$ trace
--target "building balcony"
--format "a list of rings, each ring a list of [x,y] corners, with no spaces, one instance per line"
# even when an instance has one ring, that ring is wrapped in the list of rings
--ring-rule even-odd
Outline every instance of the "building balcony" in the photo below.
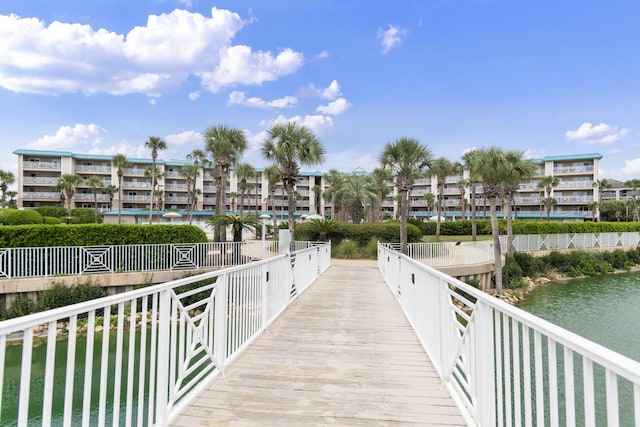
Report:
[[[553,174],[565,174],[578,173],[593,172],[595,167],[591,166],[557,166],[553,168]]]
[[[112,167],[108,165],[76,165],[74,168],[74,172],[79,173],[97,173],[110,174],[112,170]]]
[[[38,199],[55,200],[59,200],[62,193],[58,192],[26,192],[22,194],[22,198],[25,200],[34,200]]]
[[[47,185],[57,185],[58,181],[59,181],[59,177],[25,177],[23,178],[23,182],[24,184]]]
[[[123,195],[123,201],[132,202],[149,202],[150,200],[150,196],[148,195],[125,195],[127,194]]]
[[[186,184],[165,184],[164,187],[165,190],[169,190],[186,191],[188,190],[188,188]]]
[[[23,162],[23,169],[49,169],[60,170],[61,166],[61,162],[42,162],[27,161]]]
[[[590,196],[586,195],[584,196],[559,196],[555,197],[556,201],[559,203],[588,203],[593,202],[593,196]]]
[[[149,182],[126,181],[123,181],[122,185],[123,189],[129,188],[133,188],[140,189],[142,188],[151,190],[151,183]]]
[[[91,193],[75,193],[74,195],[74,199],[77,200],[89,200],[93,201],[95,196]],[[100,201],[109,201],[110,197],[108,194],[98,193],[96,198]]]
[[[135,167],[137,168],[132,168],[126,169],[123,171],[125,175],[132,176],[144,176],[145,174],[145,170],[147,170],[143,168],[139,168]]]
[[[560,181],[557,187],[555,188],[592,188],[593,186],[593,181],[587,180],[584,180],[580,181]]]

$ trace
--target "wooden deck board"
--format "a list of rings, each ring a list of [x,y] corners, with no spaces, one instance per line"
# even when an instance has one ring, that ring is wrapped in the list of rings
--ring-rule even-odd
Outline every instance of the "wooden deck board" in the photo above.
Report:
[[[451,398],[443,388],[436,372],[425,354],[399,306],[384,282],[374,263],[342,263],[336,263],[274,322],[233,364],[187,407],[172,425],[178,427],[232,425],[236,426],[293,425],[398,426],[403,425],[448,426],[465,424]]]

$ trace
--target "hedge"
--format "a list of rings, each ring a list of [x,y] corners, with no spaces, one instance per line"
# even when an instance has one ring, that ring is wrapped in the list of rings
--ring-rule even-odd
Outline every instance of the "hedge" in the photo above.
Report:
[[[400,223],[395,221],[379,223],[365,223],[357,224],[342,222],[336,222],[336,230],[329,233],[327,237],[335,244],[346,239],[354,241],[361,245],[365,245],[372,239],[377,239],[383,242],[400,242]],[[298,223],[295,228],[295,239],[300,240],[313,241],[319,238],[318,233],[314,232],[312,223]],[[419,242],[421,238],[420,230],[412,224],[408,224],[407,229],[408,242]]]
[[[440,234],[449,236],[456,235],[472,235],[472,220],[457,220],[455,221],[442,221],[441,224]],[[409,219],[408,222],[418,227],[423,235],[435,235],[436,233],[437,221],[423,221],[416,219]],[[491,227],[490,220],[480,219],[476,219],[476,229],[478,235],[491,234]]]
[[[159,224],[155,225],[107,224],[54,225],[25,225],[0,227],[0,247],[38,247],[71,246],[120,245],[135,244],[199,243],[207,241],[206,233],[199,228],[191,225],[179,225]]]
[[[532,221],[513,221],[513,230],[514,234],[556,234],[579,233],[626,232],[636,232],[640,231],[640,222],[569,222],[565,223]]]
[[[43,224],[43,216],[39,212],[32,210],[3,209],[2,209],[0,216],[0,221],[3,225],[7,225],[9,226],[13,225],[28,224]]]

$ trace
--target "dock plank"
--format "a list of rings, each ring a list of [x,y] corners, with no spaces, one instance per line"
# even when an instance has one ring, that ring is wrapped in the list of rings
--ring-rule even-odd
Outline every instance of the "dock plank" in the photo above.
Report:
[[[270,326],[233,364],[189,405],[174,421],[173,426],[180,427],[208,426],[323,425],[368,426],[374,425],[391,426],[411,425],[432,426],[461,426],[466,425],[453,401],[441,384],[440,379],[397,303],[384,282],[374,262],[341,262],[337,261]]]

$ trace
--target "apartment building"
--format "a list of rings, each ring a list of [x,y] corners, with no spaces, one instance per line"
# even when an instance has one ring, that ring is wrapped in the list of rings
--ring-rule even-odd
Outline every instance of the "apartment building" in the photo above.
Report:
[[[552,218],[563,220],[593,219],[592,203],[598,201],[598,192],[592,183],[599,179],[598,164],[603,155],[593,153],[564,156],[550,156],[535,160],[539,167],[535,178],[530,182],[521,184],[519,194],[515,200],[515,214],[522,218],[539,218],[544,209],[541,202],[545,195],[537,185],[541,178],[551,175],[558,177],[559,182],[550,195],[558,202],[552,209]],[[62,174],[75,173],[86,179],[93,175],[99,176],[105,186],[119,186],[117,172],[111,165],[111,156],[78,154],[64,151],[20,150],[13,151],[18,157],[18,208],[25,208],[62,204],[60,193],[55,187]],[[122,179],[122,201],[117,192],[112,198],[101,191],[98,195],[98,209],[105,210],[148,211],[152,196],[155,204],[157,196],[152,195],[151,180],[146,171],[152,164],[151,159],[129,159],[131,167],[125,170]],[[226,210],[275,214],[279,221],[287,217],[287,197],[280,185],[276,191],[274,212],[268,199],[268,183],[258,168],[257,175],[242,198],[237,177],[233,169],[227,185]],[[161,173],[158,186],[162,210],[186,210],[190,201],[186,179],[181,173],[181,167],[189,163],[185,161],[169,161],[157,159],[156,164]],[[314,188],[327,189],[322,172],[303,172],[296,188],[297,215],[324,214],[326,202]],[[470,191],[467,171],[461,175],[446,177],[443,205],[446,218],[459,218],[463,217],[462,206],[464,200],[464,216],[470,216]],[[435,205],[429,204],[424,195],[428,193],[437,194],[436,177],[418,178],[409,194],[411,216],[425,219],[436,214]],[[206,169],[196,178],[196,188],[201,191],[197,197],[196,210],[204,212],[215,211],[216,189],[211,169]],[[73,207],[94,207],[94,196],[90,188],[80,184],[73,199]],[[383,213],[393,217],[397,216],[396,192],[390,182],[391,191],[383,202]],[[482,194],[482,184],[477,184],[476,210],[481,215],[489,211]],[[497,210],[502,211],[500,203]]]

